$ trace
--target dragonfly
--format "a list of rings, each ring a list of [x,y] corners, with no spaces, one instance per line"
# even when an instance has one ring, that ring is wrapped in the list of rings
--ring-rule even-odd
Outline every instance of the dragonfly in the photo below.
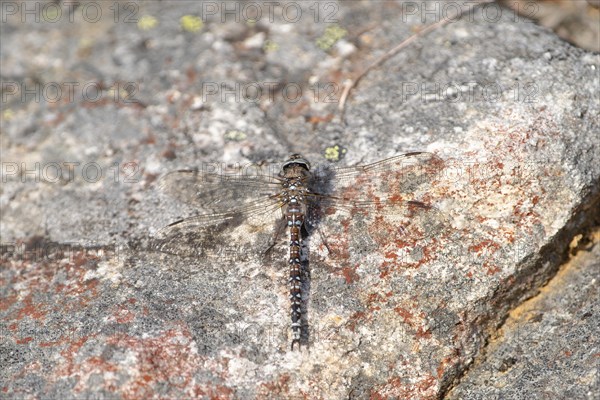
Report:
[[[291,322],[291,350],[301,347],[302,325],[303,283],[302,265],[306,260],[306,240],[315,231],[319,232],[328,251],[327,236],[319,230],[319,221],[337,214],[342,215],[344,228],[348,230],[354,220],[369,221],[375,234],[387,224],[396,232],[415,238],[435,235],[444,223],[444,217],[436,207],[415,198],[416,193],[422,192],[422,187],[438,175],[444,162],[432,152],[412,152],[391,157],[371,164],[337,168],[327,164],[312,168],[309,160],[299,154],[292,154],[277,170],[263,166],[238,167],[227,171],[214,164],[208,164],[198,169],[171,171],[160,179],[159,188],[175,198],[196,208],[197,215],[175,221],[157,232],[153,247],[162,252],[185,257],[212,258],[220,260],[239,260],[245,257],[263,257],[276,245],[281,233],[287,229],[289,239],[288,276]],[[359,230],[349,234],[369,234]],[[391,240],[386,233],[383,240]]]

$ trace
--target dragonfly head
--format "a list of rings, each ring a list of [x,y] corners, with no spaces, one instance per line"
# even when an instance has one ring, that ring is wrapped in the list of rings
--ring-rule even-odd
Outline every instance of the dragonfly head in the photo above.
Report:
[[[282,166],[282,170],[285,170],[284,171],[288,168],[293,165],[297,165],[300,166],[308,171],[310,170],[310,164],[302,155],[298,154],[294,154],[289,157],[289,158]]]

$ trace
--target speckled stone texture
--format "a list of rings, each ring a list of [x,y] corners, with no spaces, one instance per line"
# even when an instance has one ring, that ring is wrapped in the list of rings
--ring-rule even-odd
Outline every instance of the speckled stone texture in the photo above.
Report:
[[[598,277],[600,255],[599,236],[596,231],[594,247],[587,246],[568,262],[539,294],[512,311],[508,320],[487,347],[485,356],[469,370],[465,378],[446,398],[467,400],[501,398],[511,399],[546,398],[598,399],[598,370],[599,340],[597,330],[599,323],[598,303],[599,287]]]
[[[600,177],[598,113],[600,56],[568,45],[550,32],[496,5],[483,6],[421,39],[369,73],[351,93],[342,118],[336,104],[345,81],[423,26],[440,20],[456,3],[438,3],[432,15],[401,2],[328,2],[315,9],[314,2],[280,3],[271,22],[266,8],[258,22],[245,20],[240,3],[226,3],[240,18],[190,2],[148,2],[132,8],[120,2],[118,16],[108,3],[102,3],[102,18],[93,23],[93,9],[81,7],[60,17],[48,7],[40,23],[5,10],[0,28],[3,98],[1,146],[2,150],[0,313],[0,392],[3,398],[389,399],[437,399],[451,392],[458,398],[518,397],[515,377],[504,391],[484,377],[497,375],[495,352],[511,352],[500,373],[526,375],[538,367],[545,382],[562,385],[549,393],[594,394],[597,353],[597,336],[577,306],[596,308],[597,299],[587,299],[584,291],[556,295],[551,304],[565,303],[563,314],[545,313],[517,332],[535,340],[564,331],[563,339],[574,335],[567,352],[584,360],[565,380],[560,377],[570,360],[548,360],[565,348],[563,340],[545,349],[530,344],[517,356],[510,349],[522,340],[490,348],[491,358],[483,355],[509,314],[553,277],[566,258],[572,238],[596,223]],[[199,211],[159,193],[156,178],[168,171],[210,163],[271,165],[298,151],[316,165],[337,161],[336,167],[371,162],[409,151],[430,151],[443,159],[436,177],[417,189],[418,200],[434,205],[445,216],[446,225],[415,237],[384,221],[328,215],[319,224],[328,245],[318,233],[309,238],[309,276],[306,301],[310,347],[299,352],[289,352],[289,314],[285,242],[275,247],[269,258],[249,257],[254,235],[239,239],[239,253],[224,260],[189,259],[147,250],[147,245],[160,227]],[[540,380],[523,390],[535,399],[547,393]],[[254,84],[264,90],[257,100],[247,91]],[[295,6],[302,7],[301,20],[291,21]],[[568,277],[575,284],[593,270]],[[53,83],[63,88],[57,101]]]

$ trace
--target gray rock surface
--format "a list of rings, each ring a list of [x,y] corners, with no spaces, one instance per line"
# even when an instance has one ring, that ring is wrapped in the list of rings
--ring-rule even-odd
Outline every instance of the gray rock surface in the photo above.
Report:
[[[600,323],[598,315],[598,277],[600,254],[597,232],[594,247],[581,251],[565,265],[539,293],[512,311],[504,325],[487,347],[485,356],[469,370],[464,380],[449,394],[448,399],[485,399],[506,398],[510,399],[549,398],[598,399],[598,357],[599,343],[597,329]]]
[[[123,2],[117,19],[106,2],[99,22],[87,22],[76,9],[73,23],[65,16],[56,22],[22,23],[19,13],[0,24],[3,91],[8,81],[22,89],[41,84],[77,82],[73,98],[53,102],[9,93],[2,104],[2,281],[0,391],[5,397],[100,398],[185,397],[216,398],[439,398],[454,386],[510,312],[557,273],[572,237],[594,223],[600,174],[598,112],[599,56],[570,46],[551,33],[492,4],[432,33],[368,74],[351,94],[342,120],[327,93],[339,98],[343,81],[422,27],[421,13],[408,12],[405,3],[334,3],[315,18],[313,3],[302,3],[302,21],[288,22],[278,7],[272,22],[265,16],[255,23],[221,19],[220,10],[200,24],[182,15],[202,15],[202,7],[188,2],[150,2],[129,11]],[[336,144],[345,150],[338,165],[367,163],[409,151],[432,151],[445,161],[438,176],[417,192],[418,199],[435,205],[448,221],[445,228],[420,237],[402,236],[388,220],[353,223],[338,213],[322,220],[320,228],[341,257],[331,257],[318,234],[310,238],[310,283],[308,295],[309,351],[289,352],[286,246],[277,246],[270,260],[192,260],[144,250],[147,240],[162,226],[198,211],[158,194],[156,177],[171,170],[211,163],[282,162],[291,152],[301,152],[316,165],[334,160]],[[258,102],[235,84],[259,84],[265,91]],[[91,83],[100,85],[104,96],[94,102],[80,89]],[[251,250],[252,235],[239,242],[241,257]],[[428,16],[427,23],[439,21],[445,3],[440,3],[440,13]],[[595,366],[586,364],[578,376],[588,377]],[[585,381],[577,391],[583,393],[598,383]],[[292,100],[292,89],[301,88],[300,100]],[[551,365],[544,376],[555,376]]]

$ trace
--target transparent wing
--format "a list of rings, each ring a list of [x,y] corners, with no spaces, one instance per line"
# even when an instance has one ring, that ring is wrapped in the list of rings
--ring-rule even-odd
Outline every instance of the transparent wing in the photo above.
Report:
[[[179,170],[168,173],[159,180],[158,186],[160,190],[181,201],[195,207],[202,212],[208,214],[215,214],[226,213],[234,209],[254,204],[262,199],[274,194],[281,185],[281,181],[277,176],[258,172],[254,168],[242,169],[235,173],[221,174],[205,170]]]
[[[312,189],[316,193],[329,195],[341,199],[350,201],[381,202],[387,199],[400,200],[401,196],[406,200],[410,200],[410,194],[416,192],[423,184],[431,182],[443,167],[443,160],[434,154],[425,152],[416,152],[396,156],[367,165],[341,168],[325,168],[315,172]]]
[[[165,253],[188,257],[213,258],[225,260],[237,260],[262,255],[269,247],[273,239],[274,222],[282,219],[281,204],[277,196],[271,196],[253,202],[235,210],[225,213],[218,213],[204,214],[176,221],[157,232],[151,246],[155,250]]]
[[[348,228],[348,234],[355,232],[355,226],[366,224],[382,232],[386,231],[390,240],[398,235],[409,237],[415,239],[420,239],[442,234],[448,227],[448,222],[446,216],[434,206],[419,201],[387,200],[383,202],[357,201],[333,198],[329,196],[309,196],[310,206],[309,222],[317,226],[326,215],[329,219],[338,219],[340,228]]]
[[[417,238],[428,237],[439,233],[448,226],[444,215],[435,207],[424,202],[430,197],[427,189],[443,167],[443,161],[433,153],[409,153],[393,157],[368,165],[317,171],[312,187],[313,194],[308,196],[317,219],[327,215],[339,214],[340,218],[348,218],[347,226],[351,227],[353,221],[362,221],[390,234],[399,234]]]

